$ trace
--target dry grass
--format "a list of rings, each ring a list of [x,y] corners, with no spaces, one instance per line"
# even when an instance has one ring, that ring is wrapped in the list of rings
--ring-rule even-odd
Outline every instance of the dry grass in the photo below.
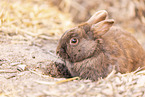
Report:
[[[67,79],[69,80],[53,78],[39,74],[39,73],[31,71],[18,73],[14,79],[8,78],[10,79],[4,78],[3,79],[3,75],[0,75],[1,80],[0,81],[0,94],[1,97],[19,97],[21,96],[26,97],[26,96],[30,97],[34,96],[35,97],[71,97],[130,97],[128,96],[135,97],[145,97],[145,70],[143,71],[135,72],[124,74],[119,74],[121,73],[116,74],[113,72],[106,78],[105,79],[101,79],[97,82],[92,82],[88,80],[74,80],[77,78]],[[25,36],[23,37],[32,38],[54,39],[58,39],[63,32],[74,25],[71,19],[71,17],[69,13],[60,11],[49,3],[49,0],[16,0],[4,0],[0,0],[0,32],[5,34],[8,35],[19,34]],[[12,71],[5,71],[1,70],[0,74],[2,73],[6,74]],[[65,2],[68,0],[64,0]],[[43,53],[42,56],[44,57]],[[1,66],[0,69],[2,68]]]
[[[6,33],[13,33],[18,34],[16,33],[27,35],[25,34],[30,35],[36,37],[41,37],[49,39],[52,39],[52,36],[54,36],[53,39],[56,38],[57,38],[68,28],[72,27],[73,23],[71,22],[71,18],[68,13],[64,13],[59,11],[56,7],[51,6],[49,2],[45,0],[38,1],[36,0],[16,0],[18,1],[12,0],[1,0],[0,3],[0,31]]]

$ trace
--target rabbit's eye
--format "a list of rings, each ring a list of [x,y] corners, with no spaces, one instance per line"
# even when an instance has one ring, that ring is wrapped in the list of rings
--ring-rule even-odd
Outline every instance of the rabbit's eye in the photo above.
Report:
[[[73,45],[79,44],[78,43],[78,39],[76,38],[71,38],[70,40],[70,44]]]

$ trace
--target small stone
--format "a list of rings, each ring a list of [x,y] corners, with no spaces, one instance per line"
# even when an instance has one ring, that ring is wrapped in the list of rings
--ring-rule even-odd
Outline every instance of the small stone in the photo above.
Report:
[[[20,71],[24,71],[26,69],[26,65],[18,65],[18,68],[16,68]]]
[[[31,57],[34,59],[37,57],[33,56]]]
[[[20,62],[17,62],[9,64],[12,66],[16,66],[16,65],[20,64]]]

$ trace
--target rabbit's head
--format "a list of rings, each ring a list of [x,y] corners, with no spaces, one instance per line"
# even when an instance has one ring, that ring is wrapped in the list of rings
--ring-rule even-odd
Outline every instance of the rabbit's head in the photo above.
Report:
[[[77,27],[71,29],[66,31],[62,36],[60,40],[59,41],[58,46],[56,52],[59,56],[66,60],[70,61],[71,62],[78,62],[91,57],[97,52],[97,53],[101,52],[99,50],[99,45],[101,42],[101,36],[105,34],[110,28],[113,25],[114,21],[115,20],[110,19],[106,19],[107,15],[107,12],[103,10],[97,12],[86,22],[77,26]]]

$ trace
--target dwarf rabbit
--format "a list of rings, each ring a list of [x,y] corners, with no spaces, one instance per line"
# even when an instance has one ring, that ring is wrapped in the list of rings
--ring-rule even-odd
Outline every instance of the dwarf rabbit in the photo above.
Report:
[[[131,34],[117,27],[112,26],[115,20],[111,19],[106,19],[107,15],[107,13],[104,9],[100,11],[96,12],[88,21],[82,24],[81,24],[76,27],[66,31],[59,40],[56,52],[63,60],[64,58],[65,65],[68,69],[72,77],[73,76],[78,76],[84,79],[98,80],[99,77],[103,78],[107,76],[113,69],[114,67],[117,72],[119,72],[124,73],[133,71],[137,69],[139,67],[144,67],[145,65],[145,52],[143,48]]]

